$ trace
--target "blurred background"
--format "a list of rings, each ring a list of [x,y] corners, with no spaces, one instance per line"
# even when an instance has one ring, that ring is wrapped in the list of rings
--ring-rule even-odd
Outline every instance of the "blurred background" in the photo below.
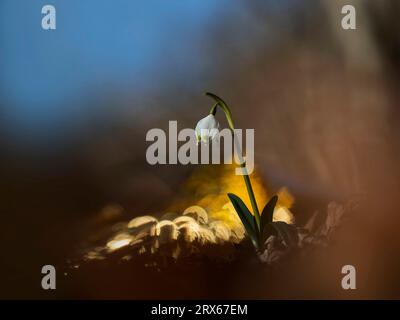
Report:
[[[46,31],[41,28],[41,9],[48,1],[4,0],[0,4],[0,144],[1,244],[0,298],[46,298],[97,297],[88,287],[84,294],[60,287],[54,292],[43,292],[40,287],[41,267],[45,264],[62,265],[84,237],[83,225],[95,217],[106,206],[120,206],[125,219],[165,209],[176,196],[176,191],[189,177],[195,166],[168,165],[151,167],[145,160],[146,132],[152,128],[168,129],[168,120],[177,120],[179,128],[191,128],[207,113],[211,105],[203,93],[208,90],[219,95],[230,104],[239,128],[255,128],[255,160],[257,172],[273,192],[285,185],[297,200],[293,211],[299,223],[308,218],[315,209],[324,210],[330,201],[342,201],[360,194],[364,196],[361,215],[352,216],[339,232],[337,241],[328,249],[300,266],[295,263],[279,271],[281,284],[273,286],[256,279],[245,282],[240,272],[236,272],[223,292],[213,287],[193,289],[186,297],[257,298],[400,298],[398,253],[400,248],[399,223],[400,161],[399,102],[400,48],[399,2],[395,0],[318,0],[268,0],[104,1],[53,0],[50,4],[56,7],[57,29]],[[347,292],[340,288],[341,265],[354,264],[358,271],[358,290]],[[341,9],[347,3],[356,7],[357,30],[343,30]],[[164,297],[184,297],[179,290]],[[137,293],[134,297],[153,297]]]

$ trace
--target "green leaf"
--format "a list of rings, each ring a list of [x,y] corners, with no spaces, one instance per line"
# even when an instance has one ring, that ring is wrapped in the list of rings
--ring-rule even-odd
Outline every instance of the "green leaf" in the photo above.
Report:
[[[254,217],[250,212],[242,200],[237,196],[231,193],[227,194],[233,205],[239,217],[242,222],[247,233],[250,238],[255,246],[258,247],[259,238],[258,235],[258,231],[256,228]]]
[[[269,201],[264,208],[261,215],[261,226],[265,226],[267,223],[272,222],[273,218],[274,209],[278,200],[278,196],[276,195],[269,200]]]
[[[265,206],[263,210],[261,215],[260,226],[260,237],[261,237],[260,241],[263,243],[267,240],[269,236],[274,234],[274,229],[271,230],[269,223],[272,222],[274,210],[275,207],[278,199],[278,196],[274,195]]]
[[[298,242],[298,235],[295,226],[286,223],[282,221],[276,221],[269,224],[277,231],[278,234],[289,248],[291,246],[296,246]]]

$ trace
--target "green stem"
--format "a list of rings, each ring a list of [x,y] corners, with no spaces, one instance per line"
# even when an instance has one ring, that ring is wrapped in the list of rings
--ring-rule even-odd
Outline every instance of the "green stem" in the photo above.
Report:
[[[216,102],[210,111],[210,114],[215,115],[217,110],[217,107],[220,106],[224,112],[227,119],[230,130],[231,130],[240,164],[242,168],[244,174],[243,175],[247,190],[258,228],[260,231],[260,215],[256,201],[254,193],[248,173],[247,174],[246,164],[243,158],[241,149],[235,134],[235,129],[231,112],[229,108],[225,102],[219,97],[214,94],[206,92],[206,95],[214,99]]]

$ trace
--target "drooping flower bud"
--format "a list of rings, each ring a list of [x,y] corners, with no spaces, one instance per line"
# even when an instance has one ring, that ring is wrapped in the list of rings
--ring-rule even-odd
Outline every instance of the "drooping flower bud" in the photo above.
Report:
[[[214,115],[210,114],[208,116],[200,120],[197,124],[195,129],[196,135],[197,143],[202,142],[206,143],[210,140],[213,140],[218,134],[219,130],[219,124]]]

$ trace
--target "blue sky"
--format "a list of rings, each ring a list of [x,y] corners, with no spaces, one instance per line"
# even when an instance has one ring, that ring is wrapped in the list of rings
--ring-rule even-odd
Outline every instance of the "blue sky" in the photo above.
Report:
[[[36,0],[2,0],[0,4],[0,99],[9,123],[35,130],[45,128],[47,124],[67,119],[72,116],[78,116],[85,107],[85,99],[90,98],[96,88],[106,87],[125,88],[132,91],[151,86],[154,76],[166,68],[175,68],[180,71],[171,78],[183,73],[196,74],[202,69],[201,60],[196,58],[214,22],[222,17],[222,13],[233,8],[237,10],[243,5],[244,1],[216,0],[149,0],[143,1],[121,0],[63,0],[42,1]],[[51,4],[56,7],[57,30],[46,31],[41,28],[42,5]],[[267,3],[289,3],[293,1],[271,1]]]

